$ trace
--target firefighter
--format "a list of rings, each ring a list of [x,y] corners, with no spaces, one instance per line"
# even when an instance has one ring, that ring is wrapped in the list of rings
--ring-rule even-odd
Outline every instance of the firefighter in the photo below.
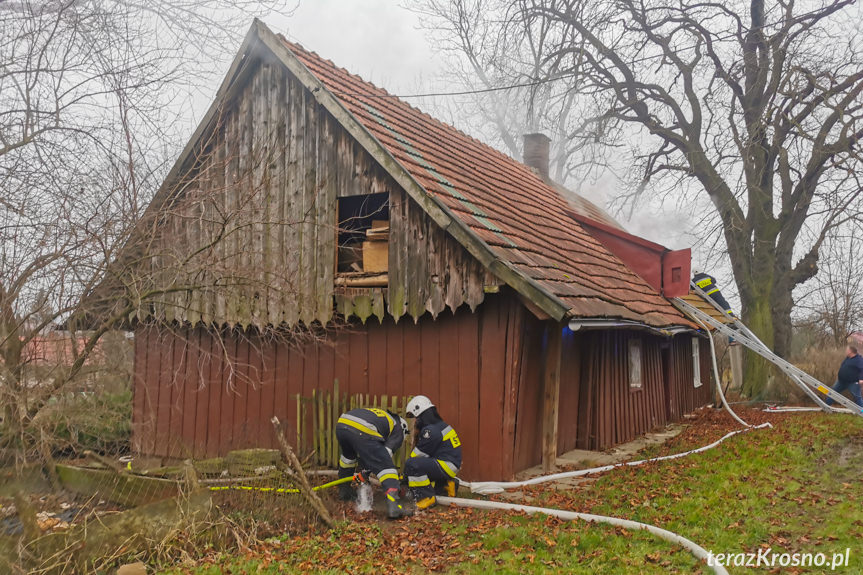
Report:
[[[339,479],[353,476],[359,459],[364,470],[368,470],[378,478],[386,495],[388,517],[393,520],[402,517],[404,513],[399,497],[399,477],[391,454],[402,445],[406,434],[407,422],[398,416],[385,410],[368,408],[357,408],[344,413],[339,417],[336,427],[336,437],[340,447]],[[354,498],[354,488],[348,483],[340,486],[340,496],[344,501]]]
[[[436,493],[443,493],[454,497],[457,489],[457,475],[462,463],[461,443],[456,431],[441,419],[435,406],[428,397],[420,395],[411,399],[406,408],[408,418],[416,418],[415,427],[415,446],[405,464],[405,474],[408,480],[408,485],[413,494],[417,509],[425,509],[436,504]]]
[[[696,271],[692,281],[721,308],[728,314],[733,317],[735,317],[730,305],[724,297],[718,287],[715,278],[703,272]]]

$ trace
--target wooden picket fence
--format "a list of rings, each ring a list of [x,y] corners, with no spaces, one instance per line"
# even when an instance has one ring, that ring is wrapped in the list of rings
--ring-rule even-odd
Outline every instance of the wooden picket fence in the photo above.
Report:
[[[372,396],[368,394],[349,394],[340,392],[337,378],[331,391],[313,390],[311,397],[296,396],[297,412],[296,416],[297,430],[297,439],[299,452],[304,454],[314,451],[316,465],[337,468],[339,460],[339,447],[335,435],[335,427],[340,414],[355,408],[376,408],[389,410],[404,417],[409,396]],[[393,454],[395,464],[400,468],[408,453],[411,438],[407,437],[401,448]],[[307,437],[311,431],[311,438]]]

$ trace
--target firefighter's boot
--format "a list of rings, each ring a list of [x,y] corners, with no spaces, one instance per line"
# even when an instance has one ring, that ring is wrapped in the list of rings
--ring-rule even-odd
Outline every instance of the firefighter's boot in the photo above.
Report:
[[[405,515],[405,511],[399,498],[398,489],[391,489],[386,492],[387,512],[388,519],[399,519]]]
[[[353,501],[356,497],[356,493],[351,483],[344,483],[339,485],[339,496],[340,500],[345,501]]]
[[[444,494],[449,497],[455,497],[457,493],[459,485],[459,479],[452,479],[447,481],[444,487]]]

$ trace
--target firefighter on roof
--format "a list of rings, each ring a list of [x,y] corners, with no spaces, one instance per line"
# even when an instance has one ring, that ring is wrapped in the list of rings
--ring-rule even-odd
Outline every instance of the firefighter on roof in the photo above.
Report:
[[[724,297],[718,287],[715,278],[703,272],[696,271],[692,281],[696,285],[729,315],[734,316],[733,312],[730,305]]]
[[[339,417],[336,427],[336,437],[340,447],[339,479],[353,476],[359,460],[364,470],[368,470],[378,478],[386,495],[388,517],[395,520],[405,514],[399,498],[399,477],[392,458],[392,453],[402,445],[407,429],[407,422],[397,415],[381,409],[359,408],[344,413]],[[348,483],[340,486],[340,496],[344,501],[354,498],[353,487]]]
[[[407,405],[407,418],[416,417],[415,432],[417,433],[414,448],[405,464],[405,472],[418,509],[426,509],[436,503],[435,493],[443,493],[454,497],[457,489],[457,475],[462,463],[461,443],[455,430],[442,420],[430,399],[425,396],[415,396]]]

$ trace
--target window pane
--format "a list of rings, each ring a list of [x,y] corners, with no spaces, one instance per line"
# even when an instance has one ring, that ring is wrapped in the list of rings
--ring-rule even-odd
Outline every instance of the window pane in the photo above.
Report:
[[[694,378],[693,383],[696,388],[702,385],[701,377],[700,356],[700,339],[696,336],[692,336],[692,342],[693,364]]]
[[[629,383],[631,389],[638,389],[642,388],[642,341],[634,339],[629,341]]]

